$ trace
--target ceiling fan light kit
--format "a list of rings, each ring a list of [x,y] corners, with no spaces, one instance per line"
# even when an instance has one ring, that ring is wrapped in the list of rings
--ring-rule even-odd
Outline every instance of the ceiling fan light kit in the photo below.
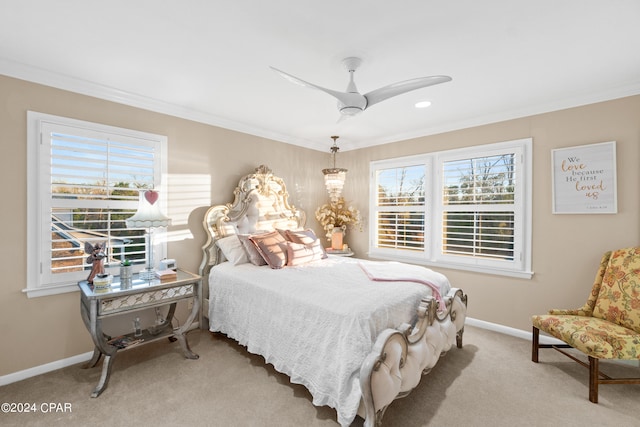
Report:
[[[423,77],[407,80],[391,84],[369,92],[363,95],[358,92],[354,79],[355,72],[363,61],[357,57],[348,57],[342,61],[344,66],[349,73],[350,79],[346,91],[342,92],[329,89],[307,82],[292,75],[278,69],[270,67],[276,72],[286,79],[293,83],[324,92],[332,96],[338,100],[338,110],[342,117],[351,117],[359,114],[373,105],[390,98],[396,96],[415,90],[426,87],[451,81],[452,77],[441,75]]]

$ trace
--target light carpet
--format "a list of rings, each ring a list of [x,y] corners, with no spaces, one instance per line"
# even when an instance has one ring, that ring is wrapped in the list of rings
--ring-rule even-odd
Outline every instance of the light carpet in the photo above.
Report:
[[[188,334],[192,350],[201,355],[198,360],[184,360],[178,344],[164,340],[124,351],[117,355],[108,387],[99,398],[89,398],[100,376],[100,368],[84,369],[76,365],[0,387],[0,402],[28,404],[36,407],[36,413],[0,413],[0,426],[184,426],[337,426],[335,411],[327,407],[313,407],[309,394],[304,387],[290,383],[288,377],[277,372],[259,356],[248,354],[244,348],[226,337],[203,331],[193,331]],[[385,413],[382,426],[420,427],[495,426],[634,426],[639,424],[640,385],[600,385],[599,405],[588,402],[588,370],[552,350],[541,350],[539,364],[531,363],[531,345],[529,341],[478,328],[466,326],[463,349],[452,348],[409,396],[395,401]],[[637,367],[603,362],[603,371],[618,375],[639,376]],[[362,419],[357,418],[353,426],[362,426]]]

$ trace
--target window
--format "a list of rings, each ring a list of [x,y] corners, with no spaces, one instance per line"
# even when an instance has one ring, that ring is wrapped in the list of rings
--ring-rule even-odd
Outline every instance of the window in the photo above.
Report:
[[[426,210],[425,187],[425,179],[428,171],[426,163],[410,164],[405,165],[401,163],[388,165],[376,171],[376,199],[374,207],[376,212],[377,226],[376,244],[378,248],[383,249],[420,253],[424,251]]]
[[[371,193],[370,209],[372,220],[370,243],[370,255],[374,257],[521,277],[531,278],[531,139],[520,140],[468,148],[371,162]]]
[[[121,261],[126,258],[142,269],[146,261],[146,229],[127,229],[125,219],[134,214],[138,206],[139,190],[154,189],[161,194],[160,200],[166,204],[161,180],[166,170],[166,137],[32,112],[28,112],[28,259],[27,292],[29,296],[46,295],[76,290],[78,281],[86,279],[91,268],[85,252],[85,245],[106,244],[105,269],[116,274]],[[158,250],[165,253],[163,243]]]

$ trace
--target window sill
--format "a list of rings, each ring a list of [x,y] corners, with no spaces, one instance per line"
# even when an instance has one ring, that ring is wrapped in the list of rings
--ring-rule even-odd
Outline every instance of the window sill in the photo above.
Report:
[[[35,288],[27,288],[22,290],[22,292],[27,294],[28,298],[47,296],[60,294],[73,292],[79,290],[78,285],[76,284],[65,284],[61,285],[57,285]]]
[[[405,257],[376,253],[369,253],[368,255],[372,258],[385,260],[389,260],[414,264],[422,265],[435,268],[445,268],[449,269],[467,271],[485,274],[497,275],[517,278],[522,279],[530,279],[534,276],[534,271],[519,271],[503,269],[492,267],[473,265],[454,263],[443,261],[431,261],[416,257]]]

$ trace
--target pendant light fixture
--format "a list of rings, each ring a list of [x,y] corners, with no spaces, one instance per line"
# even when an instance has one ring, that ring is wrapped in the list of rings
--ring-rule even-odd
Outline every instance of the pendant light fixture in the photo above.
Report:
[[[331,202],[333,203],[337,202],[340,197],[345,182],[347,169],[343,168],[336,168],[336,155],[340,148],[336,145],[336,141],[340,136],[330,136],[333,140],[333,146],[330,148],[333,167],[322,170],[325,179],[325,183]]]

